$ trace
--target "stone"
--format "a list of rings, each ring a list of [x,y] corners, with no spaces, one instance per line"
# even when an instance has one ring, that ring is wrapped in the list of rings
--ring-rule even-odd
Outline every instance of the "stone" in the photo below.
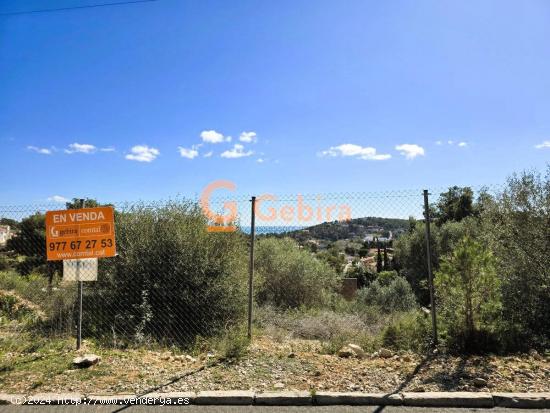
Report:
[[[541,361],[545,359],[534,349],[532,349],[529,353],[530,356],[534,359],[538,361]]]
[[[101,359],[99,356],[92,354],[85,354],[84,356],[80,356],[73,359],[73,365],[79,368],[85,368],[89,367],[98,363]]]
[[[348,344],[341,348],[338,352],[338,356],[342,358],[349,358],[353,357],[362,358],[365,356],[365,353],[361,347],[357,345],[353,344]]]
[[[296,356],[297,355],[293,352],[292,352],[288,354],[288,358],[295,358]]]
[[[488,383],[486,379],[479,377],[477,377],[473,379],[473,385],[479,388],[486,387]]]
[[[272,386],[276,389],[284,389],[285,387],[285,385],[283,383],[279,382],[273,385],[275,386]]]
[[[195,358],[189,355],[187,355],[186,354],[185,359],[191,362],[195,362],[196,360]]]
[[[349,347],[355,353],[356,357],[363,358],[365,357],[365,353],[363,349],[358,345],[350,343],[346,346]]]
[[[346,346],[344,346],[337,353],[339,357],[344,358],[348,358],[353,357],[354,353],[351,349]]]
[[[407,406],[428,407],[469,407],[473,408],[494,407],[494,402],[491,394],[487,392],[425,392],[421,393],[403,392],[403,405]]]
[[[378,352],[378,356],[382,358],[391,358],[393,355],[392,351],[389,350],[385,348],[381,348]]]
[[[422,393],[426,391],[424,387],[422,386],[417,386],[413,388],[412,387],[411,392],[420,392]]]

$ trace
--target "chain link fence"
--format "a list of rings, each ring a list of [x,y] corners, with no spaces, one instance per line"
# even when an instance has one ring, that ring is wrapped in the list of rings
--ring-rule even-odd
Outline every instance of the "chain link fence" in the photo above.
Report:
[[[196,200],[177,200],[154,203],[114,203],[117,256],[99,260],[97,281],[83,282],[83,338],[94,338],[108,345],[119,346],[158,343],[168,345],[192,345],[199,340],[246,327],[249,290],[252,210],[251,197],[237,196]],[[335,296],[352,302],[373,275],[401,270],[395,248],[401,237],[411,231],[415,223],[424,221],[423,190],[389,191],[390,192],[276,196],[269,194],[257,195],[255,199],[255,277],[253,281],[255,326],[263,329],[266,317],[274,317],[265,308],[338,307]],[[77,282],[64,280],[62,261],[46,261],[45,211],[65,209],[63,203],[0,207],[0,293],[2,297],[2,318],[32,319],[44,334],[74,335],[78,318]],[[501,187],[474,188],[474,197],[497,194]],[[431,189],[430,204],[436,205],[449,189]],[[82,266],[81,277],[91,276],[88,267]],[[418,261],[426,263],[426,254],[418,251]],[[87,200],[87,206],[96,205],[94,201]]]

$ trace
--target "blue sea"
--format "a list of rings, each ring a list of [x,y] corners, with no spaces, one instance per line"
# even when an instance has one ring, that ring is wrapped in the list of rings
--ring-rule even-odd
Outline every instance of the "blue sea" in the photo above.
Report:
[[[283,233],[303,229],[307,227],[301,226],[256,226],[256,235],[269,234],[279,234]],[[245,233],[249,234],[251,230],[250,225],[245,227],[241,227],[241,230]]]

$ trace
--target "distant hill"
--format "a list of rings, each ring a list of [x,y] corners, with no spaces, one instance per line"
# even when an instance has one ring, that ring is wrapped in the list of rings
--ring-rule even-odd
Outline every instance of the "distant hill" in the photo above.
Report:
[[[407,230],[410,222],[406,219],[371,217],[363,217],[341,222],[338,221],[328,222],[300,229],[285,232],[279,235],[289,236],[300,241],[306,241],[309,239],[313,239],[330,241],[334,241],[359,237],[362,238],[369,234],[377,234],[383,236],[387,236],[390,230],[394,238],[401,233]]]

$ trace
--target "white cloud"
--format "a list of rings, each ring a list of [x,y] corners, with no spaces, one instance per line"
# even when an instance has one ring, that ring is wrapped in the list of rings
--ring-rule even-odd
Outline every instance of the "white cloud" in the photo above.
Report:
[[[460,147],[466,147],[468,146],[467,142],[462,142],[464,141],[458,143],[459,148]]]
[[[244,146],[240,144],[234,144],[233,148],[229,150],[224,151],[221,155],[221,157],[226,158],[238,158],[250,156],[253,154],[253,151],[249,151],[245,152],[244,150]]]
[[[189,159],[193,159],[199,155],[199,153],[196,146],[192,146],[192,148],[191,149],[180,147],[178,147],[181,157],[187,158]]]
[[[400,152],[400,154],[404,156],[408,159],[413,159],[418,156],[422,156],[425,154],[425,150],[421,146],[414,144],[400,144],[395,147],[396,150]]]
[[[47,198],[48,201],[59,203],[64,203],[69,201],[70,200],[62,196],[57,195],[53,195],[53,196]]]
[[[540,149],[546,148],[550,148],[550,140],[545,140],[547,141],[544,141],[540,144],[535,145],[535,148]]]
[[[450,145],[453,145],[454,143],[454,141],[453,140],[449,140],[446,142]]]
[[[46,148],[40,148],[35,146],[29,145],[31,146],[27,146],[27,149],[34,152],[41,154],[47,155],[51,155],[52,153],[52,149]]]
[[[82,153],[89,154],[94,153],[98,150],[97,149],[94,145],[88,144],[86,144],[74,143],[69,145],[69,148],[64,150],[64,152],[68,154],[77,153]]]
[[[257,136],[256,132],[250,131],[252,132],[244,132],[244,131],[240,134],[239,139],[241,142],[252,143],[256,143],[257,141]]]
[[[325,151],[320,154],[323,156],[328,156],[335,157],[339,156],[346,157],[354,157],[359,158],[365,160],[386,160],[391,158],[391,154],[377,154],[377,150],[372,147],[363,147],[359,145],[353,144],[343,144],[341,145],[332,147]]]
[[[103,148],[98,149],[102,152],[114,152],[116,149],[113,147],[106,147],[104,148]]]
[[[258,163],[264,163],[265,162],[263,158],[259,158],[255,161]]]
[[[131,154],[128,154],[124,157],[128,160],[132,160],[140,162],[151,162],[156,159],[156,157],[160,155],[160,151],[158,149],[150,147],[146,145],[137,145],[131,148]]]
[[[208,158],[212,156],[213,155],[213,151],[210,151],[208,152],[203,155],[204,158]]]
[[[440,140],[439,140],[435,142],[435,144],[440,146],[441,145],[444,143]]]
[[[226,137],[222,134],[214,130],[205,130],[201,132],[200,136],[203,141],[204,142],[216,144],[215,143],[229,142],[232,140],[230,136]]]

